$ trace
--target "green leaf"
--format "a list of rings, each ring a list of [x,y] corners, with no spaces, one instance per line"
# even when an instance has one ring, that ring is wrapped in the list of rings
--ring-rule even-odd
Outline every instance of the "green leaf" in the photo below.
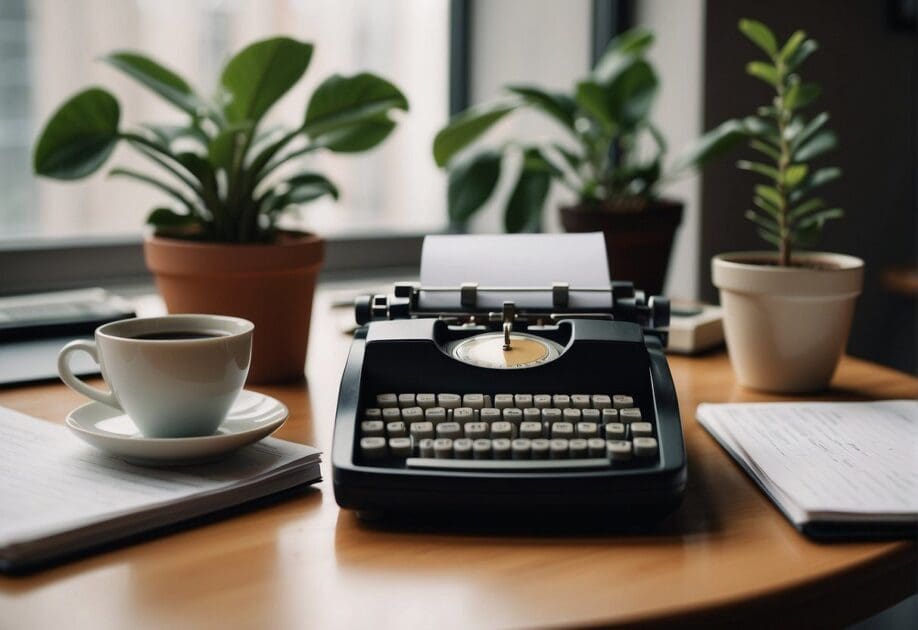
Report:
[[[780,51],[778,56],[783,61],[785,61],[796,52],[801,43],[805,40],[806,36],[805,32],[801,30],[796,30],[791,36],[784,45]]]
[[[285,37],[277,37],[253,43],[239,52],[227,63],[220,77],[221,88],[225,102],[223,107],[227,120],[231,123],[249,123],[256,124],[271,107],[301,79],[309,64],[313,49],[313,45]]]
[[[611,132],[615,127],[615,122],[608,110],[606,101],[607,93],[603,86],[593,80],[587,79],[577,83],[575,91],[575,100],[582,110],[599,123],[607,132]]]
[[[195,210],[194,204],[190,201],[177,189],[161,181],[155,177],[131,169],[121,168],[114,168],[109,172],[109,176],[117,177],[117,176],[130,178],[147,184],[158,189],[182,203],[186,207],[191,211]]]
[[[760,237],[767,242],[776,247],[780,247],[781,242],[779,237],[761,228],[756,231]]]
[[[167,101],[195,118],[204,117],[210,108],[208,104],[198,96],[187,82],[177,74],[150,58],[138,53],[129,51],[120,51],[104,56],[102,60],[134,79]]]
[[[822,112],[816,116],[800,128],[800,130],[789,139],[791,142],[790,147],[792,151],[794,150],[824,126],[829,119],[828,113]]]
[[[767,53],[770,57],[774,57],[778,52],[776,38],[768,27],[762,23],[751,19],[741,19],[739,23],[739,30],[749,39]]]
[[[597,63],[592,73],[593,79],[601,84],[607,84],[613,80],[638,57],[640,57],[652,45],[654,38],[653,32],[648,29],[638,27],[631,29],[612,39]]]
[[[688,147],[676,160],[673,166],[673,173],[678,172],[684,169],[697,167],[737,146],[742,140],[748,136],[748,130],[743,122],[736,120],[728,120],[703,135]]]
[[[538,228],[541,214],[551,184],[551,175],[543,170],[530,170],[524,167],[507,203],[504,219],[506,231],[512,233],[527,231],[533,231]]]
[[[454,155],[466,147],[483,134],[506,115],[516,109],[521,104],[517,101],[503,101],[469,109],[452,118],[448,124],[436,134],[433,144],[433,153],[437,166],[444,167]]]
[[[339,194],[338,189],[331,181],[321,174],[309,172],[296,175],[277,184],[265,195],[259,201],[259,205],[273,212],[280,212],[292,206],[304,204],[326,195],[338,200]]]
[[[784,183],[786,187],[791,189],[794,188],[804,180],[808,170],[807,164],[793,164],[786,169],[784,176]]]
[[[736,166],[740,169],[758,173],[775,181],[779,180],[779,174],[776,168],[765,164],[743,160],[737,162]]]
[[[790,110],[803,108],[808,105],[817,98],[821,93],[821,89],[816,83],[794,83],[785,95],[785,107]]]
[[[807,183],[808,190],[825,184],[839,178],[842,174],[841,168],[835,167],[824,167],[816,171],[809,177]]]
[[[524,85],[510,85],[507,89],[511,92],[520,96],[529,104],[541,110],[551,116],[567,128],[573,129],[577,104],[569,95],[559,92],[549,92],[536,86]]]
[[[754,116],[743,118],[741,122],[747,134],[754,137],[771,142],[777,145],[780,141],[777,127],[769,121],[763,120]]]
[[[372,147],[384,138],[393,127],[387,125],[384,121],[392,122],[389,116],[395,110],[408,111],[409,105],[405,96],[393,83],[371,73],[360,73],[352,76],[332,75],[320,84],[313,94],[306,109],[303,130],[315,143],[337,145],[339,151],[360,150],[353,148],[361,144],[358,137],[362,133],[357,129],[363,127],[364,132],[372,134],[374,141],[367,140],[363,143]]]
[[[838,208],[831,208],[818,211],[810,214],[801,219],[797,224],[797,228],[803,230],[813,226],[821,228],[826,221],[842,217],[844,213],[842,209]]]
[[[501,162],[501,154],[492,150],[486,150],[469,158],[464,159],[450,169],[448,185],[448,214],[452,222],[464,223],[484,204],[494,191],[500,174]]]
[[[657,76],[649,63],[643,60],[638,60],[624,71],[609,84],[607,100],[612,117],[619,127],[628,130],[634,129],[647,118],[656,96],[659,83]]]
[[[823,130],[815,135],[809,140],[797,148],[793,153],[794,160],[801,162],[810,160],[836,147],[837,145],[837,136],[831,130]]]
[[[792,222],[801,217],[813,211],[824,207],[824,203],[822,199],[818,198],[813,198],[789,211],[787,215],[787,219]]]
[[[168,208],[161,207],[153,210],[148,216],[146,220],[147,224],[152,225],[158,228],[185,228],[193,226],[197,226],[201,224],[200,219],[194,215],[178,213],[173,210]]]
[[[767,62],[753,61],[746,64],[746,70],[747,74],[760,79],[776,87],[780,85],[781,81],[777,68]]]
[[[763,185],[757,185],[754,189],[756,194],[764,199],[776,209],[779,210],[783,207],[783,200],[781,195],[775,188]]]
[[[797,67],[814,52],[819,49],[816,40],[808,39],[798,46],[796,50],[785,60],[785,65],[790,72]]]
[[[366,151],[380,144],[395,129],[396,123],[384,115],[376,119],[368,120],[346,127],[327,132],[316,139],[317,143],[334,152],[345,153],[352,153]]]
[[[57,179],[69,180],[80,179],[98,170],[111,154],[119,139],[120,108],[117,100],[108,92],[99,88],[89,88],[68,99],[50,118],[39,137],[33,157],[33,169],[36,174]]]
[[[782,215],[778,207],[759,195],[754,195],[753,199],[753,203],[759,208],[770,215],[776,218]]]
[[[754,149],[777,161],[780,160],[780,152],[773,147],[756,139],[750,140],[749,146]]]

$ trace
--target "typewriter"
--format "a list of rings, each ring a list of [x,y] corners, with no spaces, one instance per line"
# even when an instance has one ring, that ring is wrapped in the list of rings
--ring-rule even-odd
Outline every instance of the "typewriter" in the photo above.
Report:
[[[397,283],[392,294],[360,297],[355,303],[356,330],[341,382],[332,450],[334,491],[339,506],[377,515],[395,512],[523,512],[551,510],[613,512],[625,517],[658,518],[677,506],[686,483],[686,457],[675,389],[663,351],[669,316],[669,301],[659,296],[647,297],[628,282],[609,282],[601,234],[573,235],[439,236],[425,238],[420,283]],[[566,271],[575,283],[562,280]],[[467,277],[476,272],[484,281]]]

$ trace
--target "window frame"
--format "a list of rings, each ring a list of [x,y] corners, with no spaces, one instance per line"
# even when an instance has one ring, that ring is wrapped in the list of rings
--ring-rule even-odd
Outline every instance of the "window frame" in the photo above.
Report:
[[[6,295],[95,286],[109,286],[151,282],[152,278],[143,260],[143,235],[133,234],[123,236],[0,238],[0,295]],[[424,234],[408,231],[393,230],[376,233],[362,233],[358,231],[327,237],[326,257],[322,273],[345,274],[365,269],[418,267]],[[449,116],[465,109],[469,102],[471,15],[473,0],[450,0],[449,51]]]

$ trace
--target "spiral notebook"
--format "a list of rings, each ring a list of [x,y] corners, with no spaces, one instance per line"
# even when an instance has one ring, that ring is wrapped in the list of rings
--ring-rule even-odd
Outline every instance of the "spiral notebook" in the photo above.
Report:
[[[830,403],[815,402],[732,404],[700,404],[696,412],[697,420],[754,480],[793,524],[804,533],[819,538],[865,538],[913,536],[918,530],[918,401],[891,400],[887,401]]]
[[[318,449],[269,437],[243,449],[224,460],[206,465],[170,468],[149,468],[132,465],[94,449],[76,438],[64,427],[0,407],[0,572],[16,572],[51,563],[87,551],[263,497],[320,479]]]

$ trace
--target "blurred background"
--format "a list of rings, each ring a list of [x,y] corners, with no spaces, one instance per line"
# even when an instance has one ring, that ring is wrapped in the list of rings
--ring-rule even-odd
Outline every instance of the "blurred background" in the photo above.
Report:
[[[744,65],[757,53],[736,28],[740,16],[767,22],[782,39],[800,27],[822,44],[804,68],[806,79],[822,83],[821,108],[829,110],[842,143],[831,159],[844,169],[844,178],[826,188],[826,196],[846,209],[845,219],[828,224],[818,248],[861,256],[867,262],[866,290],[859,303],[849,353],[913,372],[916,368],[916,239],[918,224],[916,81],[916,0],[770,0],[635,0],[386,0],[0,0],[0,254],[0,275],[16,276],[15,255],[62,245],[90,260],[98,248],[115,243],[138,261],[143,218],[159,199],[156,192],[128,181],[108,180],[103,173],[74,184],[40,181],[30,174],[31,146],[41,124],[64,98],[88,84],[104,85],[120,97],[126,122],[174,120],[178,113],[97,59],[113,49],[139,49],[186,76],[201,92],[212,93],[224,60],[234,51],[257,38],[282,33],[313,42],[317,48],[305,81],[271,113],[276,122],[300,120],[308,91],[330,74],[372,70],[392,80],[406,92],[412,107],[389,141],[365,156],[322,155],[306,158],[340,185],[344,195],[337,203],[325,200],[306,206],[292,222],[329,237],[375,244],[384,265],[387,240],[447,229],[444,174],[434,166],[430,150],[432,137],[454,112],[498,96],[503,84],[532,82],[548,88],[569,89],[592,65],[611,36],[635,24],[652,28],[658,37],[650,56],[661,78],[661,89],[652,118],[669,139],[671,159],[681,146],[726,119],[751,113],[768,97],[767,87],[745,75]],[[673,183],[663,192],[687,204],[669,268],[666,293],[676,297],[717,301],[708,270],[711,256],[720,252],[763,247],[744,216],[754,179],[733,167],[740,151],[694,175]],[[495,140],[524,134],[535,141],[557,137],[552,121],[524,114],[506,119],[492,132]],[[494,203],[463,229],[491,233],[501,229],[500,204]],[[560,231],[556,206],[571,200],[556,186],[541,225],[547,231]],[[121,148],[111,163],[130,165],[139,159]],[[0,278],[0,293],[30,285]],[[501,182],[497,198],[507,194],[513,178]]]

